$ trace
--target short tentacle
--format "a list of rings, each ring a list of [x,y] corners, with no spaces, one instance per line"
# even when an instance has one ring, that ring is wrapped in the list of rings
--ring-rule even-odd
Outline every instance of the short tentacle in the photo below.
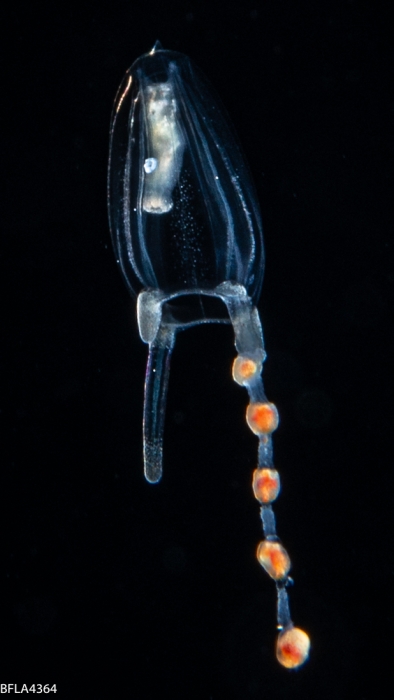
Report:
[[[146,372],[143,417],[143,441],[145,478],[152,483],[156,483],[162,478],[162,470],[163,436],[165,416],[165,411],[171,355],[175,340],[175,332],[170,326],[161,325],[155,338],[149,345],[149,353]]]

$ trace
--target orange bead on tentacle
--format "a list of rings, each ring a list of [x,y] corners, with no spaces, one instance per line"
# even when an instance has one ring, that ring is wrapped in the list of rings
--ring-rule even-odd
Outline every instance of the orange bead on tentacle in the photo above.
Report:
[[[253,480],[252,484],[255,497],[260,503],[267,504],[273,502],[278,496],[280,489],[280,480],[278,472],[274,469],[265,468],[261,469],[256,469],[253,474]]]
[[[252,431],[257,435],[263,435],[272,433],[277,428],[279,421],[278,413],[275,405],[267,402],[268,403],[250,403],[247,409],[246,418],[248,424]]]
[[[290,559],[285,549],[280,543],[267,540],[263,540],[258,546],[257,551],[257,559],[261,565],[274,580],[280,580],[286,577],[291,567]]]
[[[232,371],[233,373],[233,378],[239,385],[243,386],[255,377],[260,375],[262,367],[262,362],[245,356],[240,355],[235,358]]]
[[[286,668],[297,668],[303,664],[307,659],[309,655],[310,645],[310,641],[309,637],[301,628],[291,627],[292,628],[282,631],[278,636],[276,648],[276,655],[279,662]]]

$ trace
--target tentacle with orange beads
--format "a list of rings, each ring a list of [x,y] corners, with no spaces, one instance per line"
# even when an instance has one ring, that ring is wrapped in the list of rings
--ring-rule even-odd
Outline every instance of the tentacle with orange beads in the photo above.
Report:
[[[260,564],[276,583],[277,593],[277,623],[279,634],[277,639],[276,654],[278,660],[285,668],[298,668],[308,659],[310,644],[308,635],[302,630],[294,626],[290,614],[287,588],[291,564],[289,555],[277,536],[275,518],[272,506],[280,491],[279,475],[274,466],[273,460],[272,433],[278,427],[279,417],[275,405],[269,402],[265,395],[262,378],[262,366],[266,356],[260,319],[256,308],[245,292],[238,290],[240,294],[227,294],[223,299],[227,306],[235,335],[235,345],[238,354],[233,363],[233,377],[236,382],[247,389],[250,401],[246,414],[247,423],[259,440],[257,469],[253,473],[253,487],[254,495],[261,505],[261,518],[265,539],[258,545],[257,557]],[[216,289],[228,290],[228,283],[224,283]],[[236,288],[232,284],[231,291]]]
[[[252,484],[255,497],[261,503],[261,517],[265,539],[259,543],[257,550],[257,558],[260,564],[276,583],[277,591],[277,617],[279,633],[276,648],[276,655],[280,664],[289,669],[299,668],[307,659],[309,654],[310,642],[308,635],[302,630],[294,626],[290,616],[288,596],[286,588],[289,580],[288,576],[291,566],[289,555],[280,542],[276,532],[276,525],[272,505],[280,491],[280,477],[273,465],[272,434],[279,424],[278,412],[275,406],[265,398],[261,373],[265,352],[260,352],[261,360],[252,355],[241,354],[236,357],[233,366],[233,379],[248,390],[250,401],[246,414],[246,419],[250,428],[259,439],[258,468],[254,471]]]

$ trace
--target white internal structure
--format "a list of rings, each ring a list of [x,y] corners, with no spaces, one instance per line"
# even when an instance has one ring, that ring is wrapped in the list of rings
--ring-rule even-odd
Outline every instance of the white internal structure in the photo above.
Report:
[[[177,106],[171,84],[167,82],[149,85],[144,91],[145,117],[145,122],[147,138],[147,156],[144,162],[143,210],[148,213],[161,214],[168,212],[173,207],[172,192],[178,180],[182,165],[185,141],[177,119]]]

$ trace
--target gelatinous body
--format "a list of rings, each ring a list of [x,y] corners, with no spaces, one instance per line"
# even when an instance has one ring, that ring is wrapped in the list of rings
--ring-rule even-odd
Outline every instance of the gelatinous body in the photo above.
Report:
[[[111,230],[117,258],[130,291],[136,295],[143,289],[156,289],[168,296],[192,289],[210,292],[220,283],[230,281],[243,285],[254,300],[259,296],[264,268],[261,217],[252,182],[238,143],[211,86],[185,55],[157,49],[138,59],[127,72],[116,97],[111,128],[111,146],[109,180],[109,206]],[[197,322],[201,322],[203,314],[199,309]]]
[[[137,297],[137,314],[140,336],[149,346],[145,388],[143,423],[144,468],[148,482],[157,483],[162,476],[164,418],[170,359],[177,332],[196,324],[209,322],[232,323],[237,354],[233,367],[233,380],[247,389],[250,401],[246,416],[248,425],[259,439],[258,462],[253,479],[253,490],[261,505],[261,516],[265,539],[258,547],[258,561],[277,583],[279,635],[277,657],[284,666],[295,667],[306,660],[304,633],[294,628],[290,616],[286,586],[290,561],[276,534],[275,519],[271,505],[279,493],[279,476],[273,465],[272,434],[278,424],[278,409],[265,396],[261,374],[265,353],[260,319],[255,304],[260,292],[264,268],[264,255],[260,211],[252,182],[239,145],[222,107],[212,88],[186,56],[162,49],[157,43],[151,52],[139,58],[126,73],[117,95],[112,116],[108,188],[110,228],[117,260],[130,292]]]

